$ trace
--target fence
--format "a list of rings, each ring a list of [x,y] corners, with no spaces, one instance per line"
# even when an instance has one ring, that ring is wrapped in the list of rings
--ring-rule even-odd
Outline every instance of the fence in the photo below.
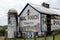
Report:
[[[60,36],[60,33],[59,33],[60,31],[53,31],[51,35],[46,35],[47,32],[45,32],[44,36],[41,37],[36,37],[35,35],[34,38],[25,38],[25,36],[24,36],[24,38],[16,38],[16,34],[14,34],[15,35],[14,38],[11,38],[11,39],[7,38],[7,31],[4,37],[4,39],[0,39],[0,40],[60,40],[59,36]],[[24,35],[25,35],[25,34]]]
[[[5,36],[0,36],[0,40],[60,40],[60,30],[53,31],[51,32],[51,35],[47,35],[46,33],[48,32],[45,32],[44,36],[41,36],[41,37],[36,37],[35,35],[34,38],[25,38],[25,36],[24,36],[24,38],[16,38],[16,34],[14,34],[14,38],[7,38],[7,32],[5,33]],[[3,33],[2,35],[4,35]],[[24,35],[25,35],[25,34]]]

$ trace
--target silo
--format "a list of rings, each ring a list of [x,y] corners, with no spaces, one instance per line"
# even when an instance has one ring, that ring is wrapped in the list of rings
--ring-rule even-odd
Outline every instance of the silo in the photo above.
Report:
[[[14,38],[14,33],[16,33],[18,29],[18,15],[16,10],[14,9],[10,9],[8,12],[8,38]]]

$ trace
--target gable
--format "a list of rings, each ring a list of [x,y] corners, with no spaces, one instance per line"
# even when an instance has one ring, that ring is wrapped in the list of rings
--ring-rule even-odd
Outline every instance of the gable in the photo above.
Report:
[[[53,10],[50,8],[49,9],[39,5],[36,5],[32,4],[34,5],[27,3],[27,5],[26,5],[18,16],[20,16],[28,6],[28,5],[38,12],[43,14],[47,14],[52,15],[60,16],[60,15],[56,14],[59,13],[60,13],[59,11]],[[32,6],[31,7],[31,5],[32,5]]]
[[[26,9],[24,10],[20,16],[27,16],[28,12],[29,9],[29,14],[32,15],[39,14],[37,15],[41,14],[38,12],[30,6],[28,5]]]
[[[41,12],[34,8],[34,7],[27,3],[26,5],[18,16],[19,16],[26,10],[28,6],[32,8],[39,13],[41,13]]]

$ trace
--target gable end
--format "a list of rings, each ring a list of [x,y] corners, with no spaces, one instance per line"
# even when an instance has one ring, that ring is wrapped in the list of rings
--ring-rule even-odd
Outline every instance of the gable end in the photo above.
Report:
[[[28,3],[27,4],[27,5],[26,5],[18,16],[20,16],[27,7],[29,5],[31,7],[38,12],[41,13],[41,12],[36,9]]]
[[[26,5],[18,16],[20,16],[29,4],[27,3]]]

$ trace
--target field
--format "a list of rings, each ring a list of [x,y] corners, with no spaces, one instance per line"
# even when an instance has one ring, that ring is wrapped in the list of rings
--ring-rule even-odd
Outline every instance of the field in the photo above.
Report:
[[[56,35],[55,36],[55,40],[60,40],[60,34]],[[47,39],[48,40],[53,40],[53,37],[52,36],[48,36]],[[41,38],[35,38],[38,40],[44,40],[44,37],[39,37]],[[29,39],[25,39],[28,40],[35,40],[32,38],[27,38]],[[4,37],[0,37],[0,40],[4,40]],[[25,40],[21,38],[17,39],[16,40]],[[6,39],[9,40],[13,40],[15,39]]]

